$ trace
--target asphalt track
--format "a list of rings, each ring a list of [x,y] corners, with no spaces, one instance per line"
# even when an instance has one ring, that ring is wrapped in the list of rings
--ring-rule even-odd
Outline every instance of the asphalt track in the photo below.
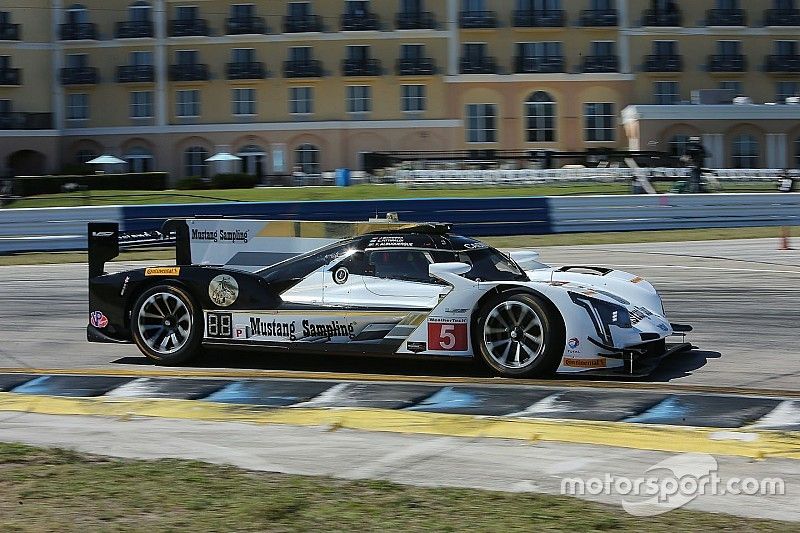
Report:
[[[650,279],[662,294],[671,321],[691,324],[696,328],[689,338],[700,349],[666,361],[646,382],[791,391],[800,390],[800,360],[797,349],[797,329],[800,317],[800,251],[777,251],[777,239],[747,240],[541,248],[542,260],[555,265],[591,263],[629,270]],[[135,347],[92,344],[85,342],[86,304],[86,265],[79,264],[0,267],[0,369],[70,369],[159,370],[139,354]],[[332,358],[275,355],[217,350],[198,362],[194,370],[241,372],[256,370],[355,373],[368,375],[437,376],[444,378],[462,376],[481,378],[489,376],[480,365],[376,359]],[[114,263],[112,269],[131,268],[132,264]]]

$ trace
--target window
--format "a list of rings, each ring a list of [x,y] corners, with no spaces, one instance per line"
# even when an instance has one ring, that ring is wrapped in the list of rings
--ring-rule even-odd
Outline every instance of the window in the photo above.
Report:
[[[496,104],[467,104],[466,109],[467,122],[466,141],[472,143],[490,143],[497,142],[496,121]]]
[[[774,42],[774,53],[779,56],[786,57],[794,57],[798,55],[798,45],[797,41],[791,40],[779,40]]]
[[[311,144],[300,144],[295,151],[295,159],[296,167],[299,167],[299,170],[305,174],[320,174],[319,151],[317,147]]]
[[[776,95],[778,103],[785,103],[786,98],[800,96],[800,82],[794,81],[778,81],[776,84]]]
[[[135,91],[130,93],[130,118],[151,118],[153,115],[153,91]]]
[[[193,65],[199,63],[198,58],[198,52],[195,50],[177,50],[176,53],[176,60],[178,65]]]
[[[400,55],[401,60],[408,61],[418,60],[424,58],[424,45],[418,44],[401,44]]]
[[[0,71],[5,70],[12,68],[11,60],[11,56],[4,55],[0,55]]]
[[[685,134],[676,134],[671,137],[669,141],[670,154],[674,156],[683,156],[686,152],[686,148],[689,142],[690,136]]]
[[[351,61],[365,61],[369,60],[370,56],[370,47],[367,45],[348,45],[346,50],[347,54],[347,59]]]
[[[301,47],[291,47],[289,50],[289,60],[294,62],[301,63],[307,63],[311,62],[312,58],[312,48],[307,46],[303,46]]]
[[[196,6],[176,6],[176,19],[183,21],[187,21],[196,20],[198,17],[198,10]]]
[[[129,54],[130,61],[130,65],[137,66],[153,66],[153,53],[150,51],[134,51]]]
[[[149,22],[151,19],[151,7],[146,1],[137,1],[129,6],[128,13],[129,11],[129,20],[135,22]]]
[[[532,58],[560,58],[562,55],[562,43],[557,41],[546,41],[542,42],[525,42],[517,43],[518,53],[519,57]]]
[[[128,172],[135,173],[153,172],[153,157],[148,150],[140,146],[136,146],[129,151],[123,158],[127,161]]]
[[[233,4],[230,11],[232,19],[246,19],[251,18],[255,16],[255,6],[252,4]]]
[[[678,104],[681,99],[678,81],[656,81],[653,88],[654,98],[654,103],[657,105],[671,105]]]
[[[346,100],[348,113],[366,113],[371,111],[371,86],[348,86]]]
[[[726,80],[720,82],[719,87],[720,89],[724,89],[732,91],[734,97],[744,95],[742,82],[737,80]]]
[[[91,150],[86,149],[82,149],[77,152],[75,156],[75,161],[77,164],[84,165],[89,161],[98,157],[98,154]]]
[[[256,115],[256,96],[254,88],[234,88],[232,91],[232,113],[235,115]]]
[[[71,25],[80,24],[84,24],[89,22],[88,12],[84,6],[79,4],[73,4],[67,9],[66,14],[66,23]]]
[[[207,175],[208,165],[206,161],[208,157],[208,153],[205,148],[197,146],[193,146],[186,149],[184,153],[184,174],[188,177],[200,176],[204,177]]]
[[[419,250],[390,250],[384,250],[367,252],[366,260],[373,276],[383,279],[390,279],[432,284],[437,282],[430,276],[429,268],[434,259],[430,252]]]
[[[555,119],[556,115],[555,104],[552,98],[548,93],[541,91],[537,91],[529,96],[525,103],[526,123],[526,138],[527,142],[555,142]]]
[[[66,118],[69,120],[85,120],[89,118],[89,98],[88,94],[80,93],[75,93],[71,94],[68,94],[66,98]]]
[[[795,168],[796,168],[800,169],[800,137],[797,137],[794,141],[794,158]]]
[[[610,11],[615,9],[614,4],[614,0],[592,0],[591,5],[591,10],[602,11]]]
[[[594,56],[602,57],[615,56],[615,41],[592,41],[591,46],[591,55]]]
[[[667,56],[667,57],[679,55],[678,50],[678,45],[677,41],[660,40],[653,42],[653,54],[659,56]]]
[[[781,10],[791,10],[795,9],[795,0],[773,0],[773,8]]]
[[[305,87],[290,87],[289,92],[289,110],[291,114],[313,114],[313,87],[303,86]]]
[[[88,66],[88,56],[85,54],[68,54],[66,57],[66,68],[84,68]]]
[[[307,19],[311,14],[311,5],[307,2],[290,2],[288,5],[288,15],[290,19],[303,20]]]
[[[420,14],[422,11],[422,0],[401,0],[400,5],[400,12],[406,14]]]
[[[255,50],[251,48],[234,48],[232,51],[232,63],[255,63]]]
[[[718,54],[724,56],[736,56],[741,55],[741,41],[725,40],[723,41],[717,41]]]
[[[614,103],[584,103],[585,129],[585,137],[587,141],[613,141],[615,138],[615,124]]]
[[[368,12],[368,2],[365,0],[347,0],[345,4],[345,11],[347,15],[354,16],[365,16]]]
[[[716,0],[716,8],[722,10],[731,10],[739,8],[739,0]]]
[[[191,89],[189,90],[178,90],[176,93],[176,115],[179,117],[196,117],[200,115],[200,91],[196,89]]]
[[[462,11],[467,12],[478,12],[486,10],[485,1],[483,0],[462,0]]]
[[[464,57],[470,64],[479,64],[487,57],[487,43],[465,43],[463,49]]]
[[[754,136],[747,134],[741,134],[734,139],[733,146],[733,168],[757,168],[759,162],[758,151],[758,144]]]
[[[11,113],[12,111],[12,101],[8,99],[0,99],[0,115],[7,115]]]
[[[403,112],[423,112],[426,108],[426,85],[401,85],[401,108]]]

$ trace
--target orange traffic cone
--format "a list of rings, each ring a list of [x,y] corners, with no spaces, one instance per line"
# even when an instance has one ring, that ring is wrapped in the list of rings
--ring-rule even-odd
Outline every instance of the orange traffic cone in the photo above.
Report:
[[[784,226],[782,229],[779,250],[785,251],[788,250],[792,250],[790,243],[790,232],[788,227]]]

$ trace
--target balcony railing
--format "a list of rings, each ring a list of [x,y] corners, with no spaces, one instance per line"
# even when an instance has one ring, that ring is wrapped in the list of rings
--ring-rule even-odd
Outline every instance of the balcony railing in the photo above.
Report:
[[[744,72],[746,69],[746,59],[744,55],[711,55],[708,59],[708,63],[707,67],[709,72]]]
[[[209,65],[196,63],[194,64],[174,64],[169,66],[169,76],[171,81],[206,81],[210,79]]]
[[[155,71],[153,65],[122,65],[117,67],[117,81],[121,83],[128,83],[143,82],[141,83],[153,82],[155,78]]]
[[[612,9],[613,10],[582,10],[580,17],[580,24],[584,27],[614,27],[618,25],[618,15],[617,11]]]
[[[399,75],[431,75],[436,73],[435,64],[433,58],[417,58],[415,59],[399,59],[397,65],[397,71]]]
[[[495,11],[462,11],[459,15],[459,27],[466,29],[470,29],[493,28],[497,27],[497,19]]]
[[[677,9],[668,11],[652,9],[649,9],[644,11],[642,25],[650,27],[682,27],[682,13]]]
[[[21,68],[5,68],[0,70],[0,85],[11,86],[21,85]]]
[[[173,37],[192,36],[209,36],[209,29],[207,21],[204,19],[176,19],[169,21],[169,35]]]
[[[342,63],[342,73],[346,76],[378,76],[382,74],[382,69],[380,60],[376,59],[360,59],[356,60],[352,59],[345,59]]]
[[[342,31],[359,31],[380,30],[380,23],[377,15],[373,13],[353,14],[346,13],[341,15],[341,27]]]
[[[318,15],[306,15],[308,16],[298,17],[288,16],[284,18],[284,32],[287,33],[315,32],[321,32],[324,28],[322,21],[322,17]]]
[[[89,85],[96,84],[100,81],[97,67],[68,67],[61,69],[61,82],[65,85]]]
[[[515,59],[515,73],[563,73],[565,70],[565,61],[563,57],[557,56],[517,56]]]
[[[682,72],[683,68],[683,63],[682,56],[678,55],[673,55],[657,54],[655,55],[648,55],[645,60],[644,69],[647,72]]]
[[[266,26],[264,17],[235,17],[226,19],[226,30],[228,35],[261,34],[267,33],[267,26]]]
[[[97,33],[96,24],[92,23],[66,23],[60,25],[60,38],[63,40],[97,40]]]
[[[776,73],[800,73],[800,55],[771,55],[767,57],[766,66],[766,71]]]
[[[512,25],[515,27],[561,27],[565,26],[565,12],[562,10],[515,10],[512,15]]]
[[[764,22],[765,26],[800,26],[800,9],[769,9],[765,11],[764,18]]]
[[[497,67],[495,58],[487,56],[486,57],[476,58],[461,58],[460,65],[460,72],[463,74],[496,74],[498,69]]]
[[[135,38],[154,37],[154,27],[152,21],[122,21],[116,23],[115,32],[115,36],[118,38]]]
[[[20,40],[20,24],[4,23],[0,25],[0,40]]]
[[[288,78],[298,78],[321,77],[323,76],[322,62],[318,60],[312,60],[296,61],[290,60],[284,62],[284,75]]]
[[[435,29],[437,25],[434,15],[430,12],[399,12],[396,16],[396,25],[398,29]]]
[[[602,73],[617,72],[619,67],[619,58],[615,55],[604,55],[600,56],[585,56],[582,68],[582,72],[587,73]]]
[[[746,26],[746,12],[741,9],[711,9],[707,11],[706,22],[706,26]]]
[[[9,113],[0,113],[0,130],[32,130],[53,129],[52,113],[46,113],[7,112]]]
[[[262,79],[266,77],[267,73],[263,62],[232,62],[227,64],[227,79],[232,80]]]

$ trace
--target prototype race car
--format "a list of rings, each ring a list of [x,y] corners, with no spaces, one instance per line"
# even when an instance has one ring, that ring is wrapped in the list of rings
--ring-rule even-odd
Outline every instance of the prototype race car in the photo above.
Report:
[[[691,331],[691,327],[669,324],[660,297],[651,284],[634,274],[595,266],[553,268],[539,262],[536,252],[516,251],[507,255],[475,239],[453,234],[448,224],[404,224],[386,221],[363,223],[262,221],[235,219],[179,219],[168,221],[163,232],[176,234],[176,265],[141,268],[113,274],[104,273],[105,263],[118,255],[120,238],[117,224],[89,223],[89,342],[135,343],[144,355],[160,364],[176,365],[188,362],[202,350],[222,346],[252,347],[269,350],[367,355],[481,359],[499,375],[510,377],[546,376],[555,372],[638,375],[650,373],[662,357],[692,347],[685,343],[666,344],[666,338]]]

